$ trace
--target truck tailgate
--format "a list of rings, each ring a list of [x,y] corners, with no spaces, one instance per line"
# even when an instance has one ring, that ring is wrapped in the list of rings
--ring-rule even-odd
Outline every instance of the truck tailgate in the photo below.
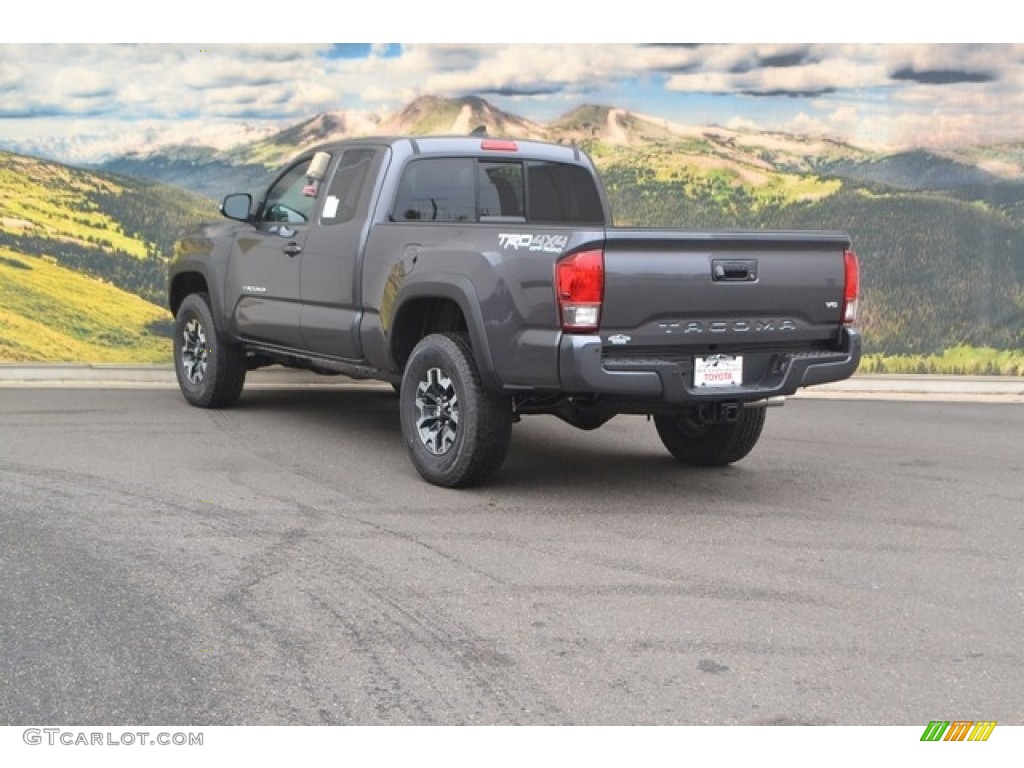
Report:
[[[838,338],[845,277],[843,252],[850,244],[847,234],[839,232],[685,232],[631,229],[608,229],[605,247],[605,290],[600,333],[606,344],[639,347],[680,347],[717,350],[763,348],[783,344],[789,349],[812,348]]]

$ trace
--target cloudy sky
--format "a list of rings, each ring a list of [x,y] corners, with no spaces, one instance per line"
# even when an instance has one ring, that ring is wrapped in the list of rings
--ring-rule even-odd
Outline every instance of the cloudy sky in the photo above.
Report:
[[[753,127],[828,135],[875,147],[940,146],[1024,139],[1024,44],[806,44],[488,43],[478,44],[110,44],[0,44],[0,147],[45,151],[68,160],[85,160],[146,144],[195,139],[226,145],[253,129],[286,126],[330,109],[388,115],[420,95],[480,95],[504,110],[544,122],[586,103],[606,104],[686,123]]]

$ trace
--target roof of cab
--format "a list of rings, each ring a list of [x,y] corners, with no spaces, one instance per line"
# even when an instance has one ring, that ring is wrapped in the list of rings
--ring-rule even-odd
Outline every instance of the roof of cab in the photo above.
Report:
[[[346,139],[312,147],[301,154],[319,151],[329,151],[355,146],[388,146],[404,154],[415,155],[467,155],[485,157],[502,157],[511,158],[520,156],[564,162],[580,162],[583,158],[583,153],[575,144],[569,145],[504,137],[480,136],[427,135],[423,136],[371,136]]]

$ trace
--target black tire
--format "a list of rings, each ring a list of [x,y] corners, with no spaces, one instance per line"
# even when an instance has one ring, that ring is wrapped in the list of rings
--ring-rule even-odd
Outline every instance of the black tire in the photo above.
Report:
[[[415,347],[406,365],[399,393],[402,435],[415,468],[428,482],[445,487],[466,487],[482,483],[501,466],[507,453],[511,437],[512,411],[510,398],[490,393],[481,383],[468,340],[462,334],[440,333],[425,337]]]
[[[755,446],[761,434],[766,418],[766,408],[743,408],[737,421],[731,423],[705,424],[690,415],[656,416],[654,420],[659,437],[671,454],[680,461],[693,466],[716,467],[731,464],[745,457]]]
[[[207,293],[192,293],[183,300],[176,315],[174,329],[174,361],[179,386],[187,402],[195,406],[207,408],[228,407],[237,402],[243,387],[247,369],[245,353],[239,346],[224,342],[217,332]]]

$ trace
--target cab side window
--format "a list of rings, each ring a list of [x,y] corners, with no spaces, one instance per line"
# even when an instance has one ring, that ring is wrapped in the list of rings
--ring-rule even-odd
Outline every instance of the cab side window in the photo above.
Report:
[[[309,158],[291,168],[275,182],[268,192],[263,208],[262,221],[288,223],[305,223],[311,216],[316,200],[315,195],[307,195],[305,191],[307,184],[306,172],[309,165]]]
[[[399,188],[392,216],[396,221],[424,221],[465,222],[476,220],[475,188],[476,163],[470,158],[441,158],[417,160],[409,163],[405,170]]]
[[[321,218],[323,224],[331,225],[350,221],[354,216],[376,152],[370,149],[349,150],[344,153],[328,189]]]

